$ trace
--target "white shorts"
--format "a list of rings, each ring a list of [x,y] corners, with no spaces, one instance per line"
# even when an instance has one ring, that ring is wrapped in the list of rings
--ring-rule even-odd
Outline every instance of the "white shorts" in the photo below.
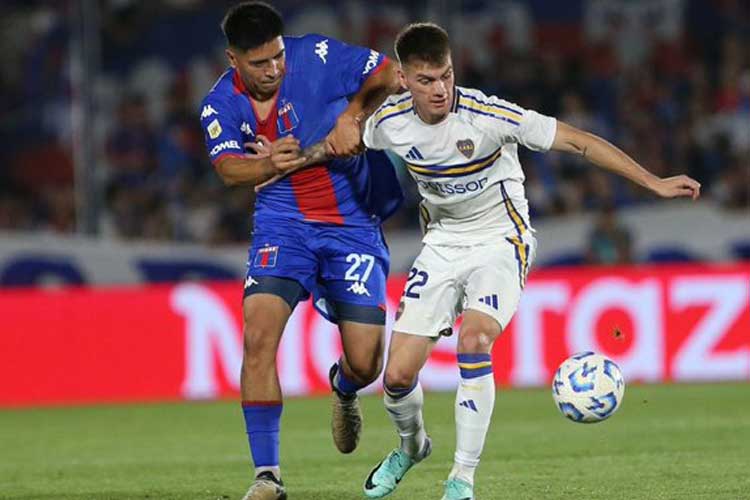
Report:
[[[491,315],[504,330],[518,307],[521,292],[536,251],[536,240],[531,232],[526,231],[523,235],[504,238],[497,243],[472,246],[450,246],[426,244],[416,259],[409,274],[394,325],[394,331],[423,336],[436,337],[442,330],[453,327],[458,316],[466,309],[472,309]]]

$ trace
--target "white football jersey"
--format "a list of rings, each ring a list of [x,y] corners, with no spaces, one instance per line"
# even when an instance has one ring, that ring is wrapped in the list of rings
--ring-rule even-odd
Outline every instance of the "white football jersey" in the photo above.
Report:
[[[525,178],[517,154],[517,144],[539,151],[547,151],[554,141],[557,124],[556,120],[492,96],[487,96],[479,90],[456,87],[451,112],[441,122],[431,125],[422,121],[415,110],[410,92],[392,96],[367,120],[363,139],[366,146],[373,149],[388,149],[403,159],[421,194],[420,214],[425,232],[424,243],[456,245],[468,245],[495,240],[503,236],[520,235],[531,229],[523,184]]]

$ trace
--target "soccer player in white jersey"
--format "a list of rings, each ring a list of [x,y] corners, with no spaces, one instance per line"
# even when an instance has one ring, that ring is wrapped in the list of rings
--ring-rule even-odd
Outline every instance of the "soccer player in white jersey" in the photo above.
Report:
[[[435,24],[421,23],[408,26],[398,35],[394,48],[400,63],[399,78],[407,92],[390,97],[365,124],[364,141],[369,148],[391,150],[405,161],[423,199],[419,208],[425,232],[422,249],[411,269],[394,327],[384,379],[386,409],[400,436],[401,444],[370,472],[363,489],[369,498],[380,498],[393,492],[407,471],[430,454],[431,442],[426,433],[422,415],[423,393],[417,377],[441,332],[449,332],[459,314],[463,313],[457,349],[460,380],[455,400],[456,442],[454,465],[445,484],[443,500],[474,499],[473,483],[494,406],[495,392],[491,356],[492,344],[509,322],[516,309],[536,247],[523,186],[524,174],[516,154],[519,145],[538,151],[556,150],[580,155],[593,164],[627,178],[663,197],[699,197],[700,184],[684,175],[662,179],[650,173],[619,149],[597,136],[477,90],[455,86],[448,34]]]

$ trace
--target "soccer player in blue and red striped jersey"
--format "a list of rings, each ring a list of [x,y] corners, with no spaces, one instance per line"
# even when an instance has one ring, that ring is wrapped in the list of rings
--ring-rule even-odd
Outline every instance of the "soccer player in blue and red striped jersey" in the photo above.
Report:
[[[222,75],[201,104],[201,121],[210,158],[225,184],[256,187],[253,242],[249,254],[243,304],[244,353],[241,380],[242,405],[256,478],[245,499],[286,499],[279,466],[279,432],[283,400],[276,367],[276,354],[283,330],[296,304],[312,295],[317,309],[339,326],[344,353],[328,374],[334,394],[333,425],[334,443],[345,454],[356,448],[362,424],[356,391],[374,381],[381,371],[384,339],[386,278],[390,259],[379,224],[397,208],[402,198],[394,168],[383,152],[363,150],[360,125],[399,86],[393,63],[380,53],[320,35],[284,37],[282,18],[274,8],[262,2],[245,2],[230,9],[221,25],[229,46],[226,51],[231,67]]]

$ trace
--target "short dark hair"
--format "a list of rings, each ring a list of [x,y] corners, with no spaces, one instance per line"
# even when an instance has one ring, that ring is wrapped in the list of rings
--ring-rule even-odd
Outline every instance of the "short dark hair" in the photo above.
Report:
[[[450,44],[447,32],[441,27],[433,23],[424,22],[409,24],[397,35],[395,43],[395,52],[398,59],[403,65],[413,60],[417,60],[438,66],[445,62],[450,52]]]
[[[284,27],[282,17],[274,7],[262,1],[251,1],[241,3],[229,9],[221,23],[221,27],[229,46],[244,51],[258,47],[283,34]]]

